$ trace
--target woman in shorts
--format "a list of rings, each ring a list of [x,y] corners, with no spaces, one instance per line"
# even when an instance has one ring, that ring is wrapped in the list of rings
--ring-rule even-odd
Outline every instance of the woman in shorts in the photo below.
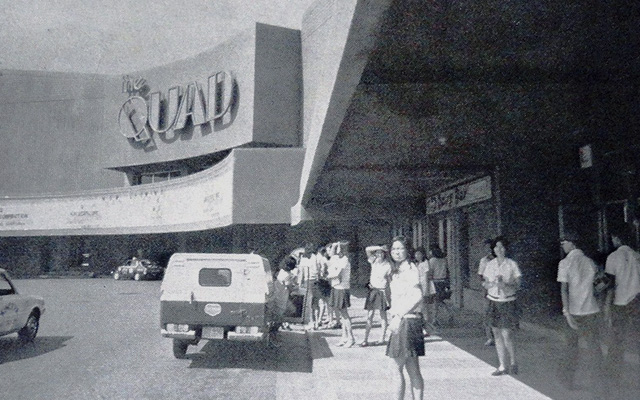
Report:
[[[484,280],[483,285],[487,291],[487,297],[490,302],[487,316],[488,322],[492,329],[494,335],[496,349],[499,361],[499,368],[491,374],[497,376],[508,374],[518,374],[518,368],[515,357],[516,353],[515,349],[514,332],[518,328],[520,312],[516,302],[516,293],[519,288],[522,275],[517,263],[513,260],[506,257],[508,242],[502,236],[493,240],[491,246],[495,257],[487,264],[483,273]],[[509,358],[510,364],[507,364],[507,354]]]
[[[365,347],[371,344],[368,340],[374,317],[375,311],[378,311],[380,315],[382,332],[381,339],[374,344],[384,344],[386,341],[387,323],[387,311],[389,307],[389,299],[387,298],[388,280],[391,269],[391,265],[388,259],[388,247],[386,246],[370,246],[365,249],[367,259],[371,265],[370,277],[368,287],[368,293],[364,308],[368,311],[364,339],[360,344],[361,347]]]
[[[420,311],[422,303],[422,294],[418,268],[408,259],[410,248],[407,238],[400,236],[393,238],[391,249],[392,268],[390,277],[391,307],[388,312],[391,317],[389,325],[390,337],[386,352],[386,355],[392,358],[394,367],[394,386],[397,399],[404,399],[405,387],[404,370],[406,369],[410,382],[413,399],[423,400],[424,384],[420,369],[418,357],[425,355],[425,350],[423,334],[423,317]]]

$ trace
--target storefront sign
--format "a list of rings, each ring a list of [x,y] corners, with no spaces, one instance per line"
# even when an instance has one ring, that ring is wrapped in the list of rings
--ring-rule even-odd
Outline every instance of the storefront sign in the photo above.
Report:
[[[223,71],[209,77],[206,97],[198,82],[189,83],[185,89],[180,86],[170,88],[168,92],[168,98],[164,99],[160,92],[154,92],[144,98],[142,90],[146,85],[146,81],[142,78],[123,77],[123,88],[130,96],[120,109],[118,120],[120,129],[123,136],[136,142],[145,142],[150,140],[154,132],[160,134],[184,129],[189,118],[193,125],[203,125],[220,119],[230,112],[237,106],[234,93],[237,89],[235,79],[231,73]]]
[[[478,180],[465,184],[427,198],[426,205],[426,213],[431,214],[465,206],[492,198],[491,182],[491,178],[488,176]]]

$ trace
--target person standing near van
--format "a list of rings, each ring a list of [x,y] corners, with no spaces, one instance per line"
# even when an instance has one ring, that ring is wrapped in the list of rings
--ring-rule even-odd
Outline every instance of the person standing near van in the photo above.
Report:
[[[596,380],[600,370],[602,356],[599,342],[600,308],[593,291],[593,282],[597,269],[594,261],[585,255],[578,247],[579,236],[574,232],[566,232],[560,240],[561,248],[567,256],[559,262],[557,280],[561,285],[561,297],[563,308],[562,312],[566,319],[568,327],[566,331],[567,343],[567,350],[561,365],[560,375],[564,382],[569,388],[573,388],[575,376],[579,363],[579,340],[581,336],[587,343],[587,357],[591,375],[589,381],[597,385]]]
[[[350,287],[351,265],[346,253],[348,242],[342,241],[332,244],[329,254],[328,269],[328,277],[331,281],[332,287],[330,298],[331,307],[340,315],[342,326],[342,339],[337,345],[341,347],[352,347],[355,343],[355,339],[353,335],[351,321],[348,311],[348,307],[350,307]]]
[[[636,336],[640,331],[640,254],[629,246],[630,234],[625,228],[612,230],[611,235],[612,244],[617,249],[607,257],[605,268],[605,272],[615,277],[615,285],[613,290],[608,293],[605,302],[605,313],[612,330],[612,340],[607,358],[607,365],[613,371],[612,376],[620,376],[620,371],[624,364],[623,358],[625,346],[625,341],[629,344],[634,343],[636,350],[640,355],[640,341]]]
[[[386,246],[368,246],[365,250],[368,262],[371,264],[371,269],[369,283],[369,288],[364,308],[367,310],[367,317],[364,340],[360,344],[361,348],[369,345],[368,339],[373,322],[374,315],[376,310],[380,313],[382,333],[380,340],[374,344],[383,344],[386,342],[387,324],[387,311],[389,307],[389,300],[387,296],[388,280],[391,269],[391,265],[388,258],[388,247]]]

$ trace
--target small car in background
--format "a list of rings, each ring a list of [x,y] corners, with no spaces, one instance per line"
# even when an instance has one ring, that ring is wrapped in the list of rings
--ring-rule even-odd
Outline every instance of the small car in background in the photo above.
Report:
[[[24,294],[20,294],[10,278],[6,270],[0,268],[0,336],[18,332],[18,337],[21,342],[25,343],[34,341],[38,331],[40,318],[45,311],[44,300],[42,297]]]
[[[112,272],[114,280],[120,280],[133,279],[137,281],[144,280],[157,280],[162,279],[164,272],[164,268],[157,264],[147,259],[141,259],[133,258],[126,261],[123,265],[119,266]]]

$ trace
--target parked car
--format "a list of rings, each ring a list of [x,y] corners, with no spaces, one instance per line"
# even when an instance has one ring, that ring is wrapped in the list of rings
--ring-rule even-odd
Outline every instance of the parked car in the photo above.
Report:
[[[126,279],[133,279],[137,281],[142,280],[155,280],[162,279],[164,272],[164,268],[157,264],[147,259],[141,259],[133,258],[126,261],[123,265],[119,266],[112,273],[115,280]]]
[[[40,317],[45,312],[44,298],[35,296],[23,294],[21,295],[11,280],[8,273],[4,269],[0,269],[0,336],[16,333],[17,331],[19,340],[24,343],[33,341],[38,333]]]

